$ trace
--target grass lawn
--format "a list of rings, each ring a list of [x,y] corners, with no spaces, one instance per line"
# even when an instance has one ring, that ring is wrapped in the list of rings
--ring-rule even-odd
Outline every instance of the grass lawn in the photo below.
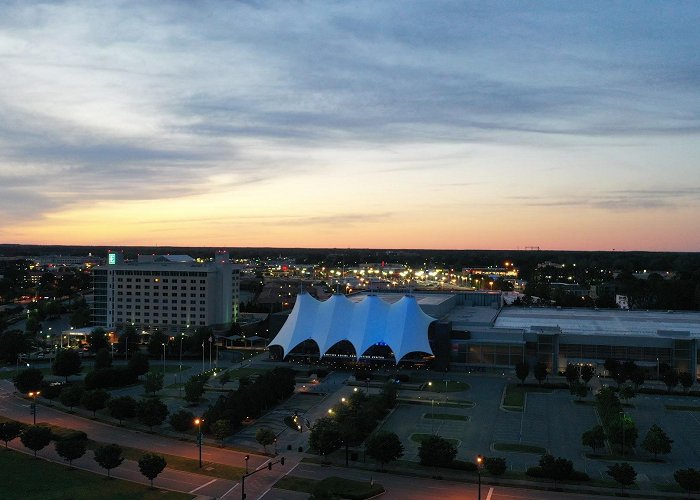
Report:
[[[446,420],[469,421],[469,417],[464,415],[460,415],[440,413],[427,413],[423,415],[423,418],[430,419]]]
[[[80,470],[70,470],[64,466],[36,459],[19,452],[1,450],[0,455],[0,468],[3,472],[3,483],[2,494],[3,498],[21,498],[25,500],[37,499],[46,500],[57,499],[87,500],[103,497],[111,500],[154,499],[192,499],[193,495],[156,490],[151,490],[146,486],[116,479],[108,480],[103,476]]]
[[[602,461],[619,462],[628,462],[651,463],[665,463],[665,461],[661,455],[657,458],[649,457],[640,457],[629,454],[623,455],[618,453],[605,455],[601,454],[586,453],[586,457],[589,458]]]
[[[398,397],[397,401],[402,404],[421,405],[429,405],[439,407],[441,406],[447,408],[472,408],[476,405],[474,402],[466,400],[453,400],[447,402],[427,399],[399,398]]]
[[[421,433],[415,433],[410,436],[411,440],[415,442],[420,443],[425,439],[430,437],[434,435],[433,434]],[[454,446],[458,446],[460,440],[451,438],[446,438],[442,438],[445,439],[449,442]]]
[[[675,405],[665,405],[666,410],[673,411],[683,411],[700,412],[700,407],[698,406]]]
[[[457,392],[466,391],[470,389],[470,385],[468,383],[457,381],[453,381],[449,380],[451,381],[447,381],[447,387],[444,381],[435,381],[431,383],[427,382],[422,385],[422,390],[440,393],[451,392]]]
[[[319,485],[327,488],[341,498],[360,499],[365,499],[373,497],[384,492],[383,486],[377,483],[371,485],[367,482],[356,481],[338,477],[330,477],[320,481],[293,476],[285,476],[278,481],[274,486],[276,488],[303,492],[311,494],[316,486]]]
[[[546,449],[542,447],[538,446],[518,443],[494,443],[493,448],[498,451],[505,451],[526,453],[539,454],[541,455],[546,453]]]
[[[204,463],[201,470],[197,459],[192,459],[160,453],[156,453],[166,459],[168,467],[177,470],[232,480],[239,480],[245,471],[243,467],[236,467],[228,465],[215,463]],[[122,447],[124,458],[137,461],[146,453],[153,453],[150,451],[127,447]],[[92,450],[97,446],[106,443],[97,443],[91,441],[89,446]],[[193,456],[196,448],[193,444]]]

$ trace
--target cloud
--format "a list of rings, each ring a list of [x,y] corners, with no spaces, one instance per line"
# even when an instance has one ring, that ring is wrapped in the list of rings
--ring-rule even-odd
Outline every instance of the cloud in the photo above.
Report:
[[[575,195],[564,198],[560,197],[543,198],[534,196],[518,196],[512,197],[518,204],[527,206],[542,207],[574,207],[591,208],[610,211],[627,211],[650,210],[662,208],[677,208],[700,205],[700,188],[690,188],[666,189],[636,189],[614,190],[588,195]]]
[[[9,77],[0,89],[0,182],[13,189],[1,209],[11,215],[16,202],[31,188],[32,204],[13,211],[17,218],[38,216],[68,205],[73,200],[156,199],[244,189],[251,184],[269,183],[282,190],[287,182],[317,169],[329,179],[345,178],[349,150],[385,152],[407,144],[486,144],[506,147],[523,143],[540,152],[553,148],[575,148],[605,139],[596,154],[603,157],[616,139],[696,136],[700,131],[700,33],[695,25],[700,8],[694,3],[675,3],[670,6],[610,4],[606,2],[539,4],[506,1],[493,3],[311,2],[86,2],[32,4],[5,2],[0,23],[0,71]],[[612,192],[587,198],[548,197],[547,186],[526,204],[553,206],[577,205],[609,210],[649,209],[695,203],[696,194]],[[402,171],[407,179],[424,168],[441,169],[441,152],[417,151],[415,161],[383,162],[374,171]],[[332,216],[304,219],[305,224],[357,224],[374,219]],[[335,151],[336,159],[314,157],[320,149]],[[479,164],[465,161],[465,171],[479,171]],[[631,148],[630,155],[644,156],[644,150]],[[455,191],[464,186],[464,179],[456,179]],[[658,174],[648,184],[664,179]]]

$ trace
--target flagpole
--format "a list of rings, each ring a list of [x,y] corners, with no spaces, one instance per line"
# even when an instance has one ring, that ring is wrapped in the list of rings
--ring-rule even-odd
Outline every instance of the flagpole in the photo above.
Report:
[[[202,343],[202,372],[206,371],[205,370],[205,352],[204,347],[205,343],[203,341]]]

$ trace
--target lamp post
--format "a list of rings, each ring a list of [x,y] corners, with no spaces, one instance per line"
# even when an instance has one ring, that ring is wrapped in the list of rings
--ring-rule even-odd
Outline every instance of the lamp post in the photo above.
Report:
[[[244,459],[245,463],[245,473],[248,474],[249,472],[248,466],[248,462],[250,457],[249,455],[245,455]]]
[[[31,397],[32,397],[33,401],[31,405],[31,412],[33,416],[33,424],[36,425],[36,397],[41,394],[40,391],[32,391],[27,394]]]
[[[478,500],[481,500],[481,471],[483,463],[483,456],[478,454],[477,458],[477,462],[478,482]]]
[[[625,454],[625,418],[624,411],[620,410],[621,422],[622,442],[622,451],[623,457]]]
[[[198,438],[197,438],[199,450],[199,467],[201,470],[202,466],[202,439],[201,424],[204,420],[200,418],[195,418],[194,423],[198,428]]]

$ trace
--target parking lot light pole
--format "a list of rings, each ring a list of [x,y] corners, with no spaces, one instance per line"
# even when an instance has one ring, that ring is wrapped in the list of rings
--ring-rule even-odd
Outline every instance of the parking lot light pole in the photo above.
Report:
[[[203,420],[204,419],[198,418],[194,419],[194,424],[197,425],[198,429],[198,436],[199,458],[199,467],[201,470],[202,466],[202,439],[201,424]]]
[[[481,472],[483,461],[483,456],[478,454],[477,458],[477,462],[478,482],[478,500],[481,500]]]
[[[39,391],[32,391],[27,394],[33,399],[31,406],[31,412],[33,416],[33,424],[36,425],[36,397],[42,393]]]

